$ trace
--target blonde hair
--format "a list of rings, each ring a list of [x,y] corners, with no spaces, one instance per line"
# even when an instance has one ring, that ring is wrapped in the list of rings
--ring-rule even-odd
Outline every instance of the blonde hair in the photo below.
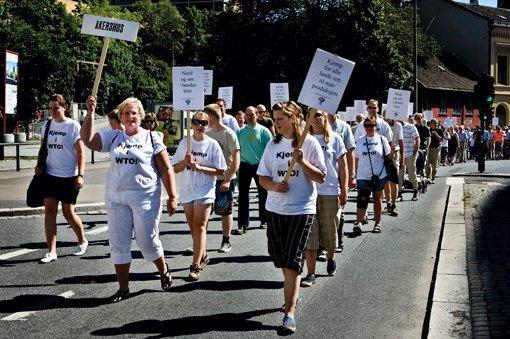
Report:
[[[212,104],[210,104],[204,107],[203,111],[207,114],[212,116],[216,118],[220,123],[221,125],[221,118],[222,120],[221,112],[222,112],[220,107],[218,104],[214,103]]]
[[[141,102],[139,99],[133,97],[129,97],[123,101],[118,105],[116,109],[118,109],[119,117],[122,114],[124,107],[130,104],[136,107],[141,118],[142,119],[144,119],[145,115],[145,111]]]
[[[209,118],[207,114],[203,111],[197,111],[197,112],[193,114],[192,119],[199,117],[204,118],[208,121],[209,121]]]
[[[319,110],[316,112],[321,114],[325,117],[324,126],[324,139],[326,143],[329,143],[330,138],[332,131],[332,130],[331,126],[327,117],[327,113]],[[310,131],[313,135],[314,134],[316,133],[313,131],[313,127],[311,124],[310,126]],[[307,114],[311,114],[310,110]]]
[[[302,109],[298,104],[293,101],[284,101],[275,104],[272,108],[274,113],[276,111],[282,111],[283,115],[290,118],[294,118],[294,139],[292,145],[293,147],[297,147],[298,141],[302,134],[301,122],[303,117]],[[279,143],[284,135],[278,133],[274,140],[275,143]]]

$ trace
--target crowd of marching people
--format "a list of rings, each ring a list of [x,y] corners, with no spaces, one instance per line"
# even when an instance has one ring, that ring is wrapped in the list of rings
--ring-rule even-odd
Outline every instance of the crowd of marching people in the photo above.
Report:
[[[489,159],[508,159],[510,151],[510,134],[507,127],[481,132],[480,128],[469,129],[462,126],[444,126],[435,118],[427,122],[419,112],[404,121],[386,120],[377,99],[367,101],[367,116],[358,115],[352,125],[331,114],[313,109],[304,112],[294,101],[279,102],[269,113],[264,105],[250,106],[232,116],[226,113],[226,103],[222,98],[194,113],[191,119],[192,133],[182,139],[174,155],[170,157],[159,133],[154,131],[157,120],[155,114],[146,114],[140,101],[135,98],[127,98],[109,116],[112,129],[96,131],[94,127],[95,97],[87,99],[87,115],[81,127],[66,116],[68,106],[62,96],[54,96],[49,100],[53,121],[48,127],[50,136],[61,136],[63,147],[47,147],[47,163],[36,168],[36,173],[44,173],[48,181],[45,197],[45,223],[49,252],[41,261],[47,263],[56,260],[56,206],[61,200],[64,214],[79,238],[75,256],[84,254],[88,246],[81,221],[73,209],[84,177],[83,147],[111,154],[110,168],[107,173],[105,198],[109,231],[109,244],[119,288],[110,298],[110,302],[118,302],[129,297],[129,273],[131,261],[131,243],[134,238],[145,259],[154,263],[160,275],[162,290],[171,289],[172,280],[159,235],[159,222],[163,205],[171,216],[180,204],[184,210],[193,245],[189,250],[193,254],[188,277],[189,281],[197,281],[209,262],[206,239],[209,216],[213,213],[221,217],[222,235],[217,252],[227,253],[232,250],[231,234],[244,235],[255,217],[250,214],[250,188],[254,181],[258,196],[258,227],[266,230],[268,253],[275,267],[281,269],[284,285],[283,330],[291,333],[296,330],[295,313],[301,287],[311,287],[316,281],[316,261],[325,261],[327,274],[333,276],[337,269],[335,255],[343,251],[344,211],[349,190],[356,190],[356,219],[352,229],[352,235],[361,236],[368,222],[367,208],[372,201],[374,214],[371,231],[378,234],[384,230],[382,215],[399,216],[397,204],[404,199],[404,193],[412,193],[409,200],[416,201],[429,184],[435,183],[438,166],[446,166],[485,156]],[[234,195],[237,190],[237,225],[234,225]],[[169,201],[162,202],[162,187],[167,191]],[[175,176],[179,172],[178,191]]]

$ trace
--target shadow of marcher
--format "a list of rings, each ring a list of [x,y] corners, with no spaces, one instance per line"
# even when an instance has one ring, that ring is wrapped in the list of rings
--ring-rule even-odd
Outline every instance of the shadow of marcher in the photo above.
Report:
[[[162,320],[146,320],[129,323],[119,327],[105,328],[91,332],[90,334],[96,336],[105,336],[126,335],[130,336],[137,335],[148,335],[157,337],[174,336],[184,336],[204,334],[216,331],[225,332],[275,331],[279,330],[277,326],[264,325],[260,321],[250,320],[250,318],[276,312],[280,309],[265,309],[240,313],[225,313],[203,316],[193,316],[176,319]]]

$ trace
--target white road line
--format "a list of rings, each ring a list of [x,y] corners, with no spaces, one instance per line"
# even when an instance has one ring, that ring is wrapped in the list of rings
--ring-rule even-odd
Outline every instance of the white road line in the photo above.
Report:
[[[28,317],[35,314],[39,312],[43,309],[57,302],[53,299],[49,299],[31,307],[30,308],[38,310],[30,311],[23,311],[14,313],[4,318],[0,319],[0,321],[26,321]],[[72,297],[75,293],[71,290],[58,295],[59,296],[67,299]]]
[[[108,230],[108,226],[103,226],[105,227],[102,227],[88,231],[84,232],[87,235],[93,235],[105,232],[109,231]]]
[[[19,250],[1,255],[0,256],[0,260],[5,260],[18,256],[28,253],[33,252],[39,250],[37,249],[21,249]]]
[[[464,178],[450,177],[449,176],[446,180],[446,185],[452,186],[458,184],[463,185],[465,183]]]

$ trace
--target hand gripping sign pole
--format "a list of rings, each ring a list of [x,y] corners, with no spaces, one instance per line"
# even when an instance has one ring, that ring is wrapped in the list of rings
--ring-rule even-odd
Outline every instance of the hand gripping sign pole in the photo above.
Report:
[[[202,66],[198,67],[173,67],[172,70],[173,92],[173,105],[175,110],[183,110],[186,116],[187,124],[187,131],[186,150],[189,154],[191,150],[191,110],[199,110],[204,108],[204,70]]]
[[[301,148],[308,133],[309,127],[316,112],[320,110],[334,116],[336,112],[354,67],[355,63],[320,49],[317,49],[311,64],[309,70],[298,99],[299,102],[310,107],[308,111],[308,116],[306,120],[305,128],[298,142],[298,148]],[[296,162],[294,156],[283,180],[288,182],[290,175]]]
[[[97,97],[97,94],[102,73],[110,40],[110,38],[125,40],[133,42],[136,41],[137,33],[140,25],[136,22],[96,16],[85,14],[83,18],[81,33],[91,35],[104,37],[103,45],[99,63],[96,73],[92,91],[92,96]]]

